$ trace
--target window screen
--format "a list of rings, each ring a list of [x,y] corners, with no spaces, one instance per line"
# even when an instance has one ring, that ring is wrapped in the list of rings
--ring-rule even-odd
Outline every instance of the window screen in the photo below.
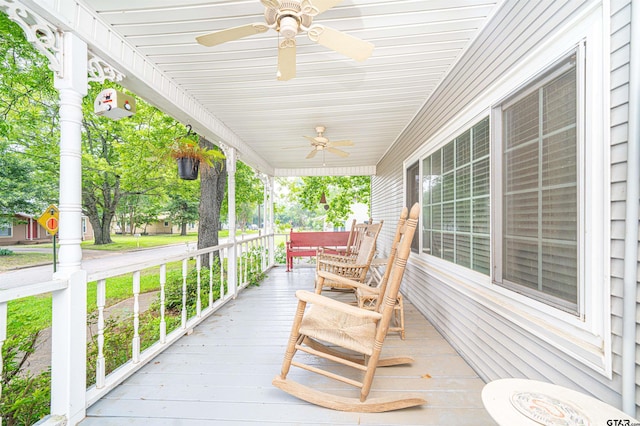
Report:
[[[575,54],[562,61],[531,85],[521,91],[502,105],[502,239],[502,284],[508,285],[542,300],[573,309],[577,307],[578,289],[578,255],[577,116],[577,81],[576,58]]]

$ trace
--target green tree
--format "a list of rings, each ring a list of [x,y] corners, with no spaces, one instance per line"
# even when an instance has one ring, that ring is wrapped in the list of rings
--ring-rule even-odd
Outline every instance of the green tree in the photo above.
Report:
[[[169,200],[165,207],[168,211],[170,221],[179,225],[181,230],[180,235],[187,235],[187,224],[199,221],[199,206],[200,202],[198,198],[187,192],[182,192],[172,191],[169,195]]]
[[[47,60],[26,40],[20,27],[9,19],[4,13],[0,13],[0,107],[0,195],[0,221],[5,221],[17,212],[33,214],[40,213],[49,203],[57,203],[58,169],[58,148],[57,93],[53,87],[53,76],[47,65]]]
[[[84,115],[83,122],[83,209],[93,226],[96,245],[111,243],[110,228],[118,205],[125,196],[131,199],[132,195],[157,196],[162,194],[169,162],[166,156],[168,149],[176,135],[179,123],[142,100],[136,101],[136,115],[116,121],[93,114],[93,100],[104,87],[94,84],[83,104]],[[109,86],[125,91],[111,83]]]
[[[337,227],[342,226],[351,213],[351,206],[355,203],[361,203],[369,205],[370,195],[370,176],[311,176],[298,179],[289,182],[289,188],[292,199],[310,213],[310,216],[325,218],[327,223]],[[322,193],[326,196],[327,206],[320,204]]]
[[[248,225],[252,221],[257,208],[264,200],[264,185],[251,167],[239,161],[236,168],[236,218],[239,225],[245,230]]]

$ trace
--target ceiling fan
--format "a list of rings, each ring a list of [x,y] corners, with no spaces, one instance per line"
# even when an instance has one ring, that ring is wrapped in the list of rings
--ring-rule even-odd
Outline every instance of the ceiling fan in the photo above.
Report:
[[[342,157],[347,157],[350,153],[334,148],[337,146],[354,146],[353,142],[349,140],[333,141],[328,141],[330,140],[323,135],[326,129],[324,126],[317,126],[315,129],[318,134],[316,137],[305,136],[311,143],[313,150],[307,155],[307,159],[313,158],[319,151],[327,151]]]
[[[227,29],[196,37],[196,41],[200,44],[209,47],[267,31],[272,28],[284,38],[278,42],[278,67],[277,76],[278,80],[288,80],[294,78],[296,73],[296,43],[295,38],[298,33],[306,32],[310,40],[358,61],[364,61],[373,53],[373,44],[334,29],[317,24],[312,24],[314,17],[342,2],[342,0],[260,0],[265,7],[265,23],[254,23]]]

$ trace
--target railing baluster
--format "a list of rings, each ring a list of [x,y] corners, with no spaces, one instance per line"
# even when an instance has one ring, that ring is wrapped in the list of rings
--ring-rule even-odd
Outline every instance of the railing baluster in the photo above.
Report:
[[[186,305],[187,301],[187,282],[188,262],[188,258],[184,258],[182,262],[182,277],[183,281],[182,290],[182,301],[181,324],[181,328],[184,329],[186,328],[187,316],[187,309]]]
[[[248,281],[248,275],[249,259],[247,255],[248,253],[249,248],[249,244],[248,242],[244,244],[243,250],[243,254],[241,257],[243,260],[243,276],[242,285],[246,285]]]
[[[257,261],[254,257],[254,251],[256,251],[256,244],[258,240],[254,240],[251,244],[250,250],[248,251],[248,255],[250,259],[251,265],[249,273],[249,279],[251,278],[252,274],[256,271],[259,258]]]
[[[97,306],[98,310],[97,329],[97,337],[98,353],[96,363],[96,388],[103,388],[104,386],[106,371],[104,353],[104,331],[105,327],[104,310],[106,302],[106,279],[102,279],[97,281]]]
[[[228,258],[227,252],[229,248],[224,248],[220,254],[220,300],[224,299],[225,292],[224,277],[224,271],[225,273],[224,264],[224,260]]]
[[[7,303],[3,301],[0,305],[0,377],[2,377],[3,369],[3,363],[2,350],[4,343],[6,339],[7,331]],[[2,396],[2,382],[0,379],[0,400]],[[3,422],[2,417],[0,417],[0,426],[2,426]]]
[[[200,272],[201,266],[201,255],[196,255],[196,264],[197,282],[196,305],[196,316],[199,317],[201,316],[201,311],[202,307],[201,300],[201,270]]]
[[[134,336],[132,340],[132,359],[133,363],[139,363],[140,347],[139,324],[139,304],[140,282],[140,271],[135,271],[133,274],[133,294],[134,298],[133,305],[133,314]]]
[[[209,306],[210,308],[213,304],[213,259],[214,259],[213,255],[213,251],[212,251],[208,253],[209,257]]]
[[[165,296],[166,274],[166,264],[162,264],[160,267],[160,331],[159,329],[160,335],[160,343],[164,344],[166,341],[166,331],[165,308]]]

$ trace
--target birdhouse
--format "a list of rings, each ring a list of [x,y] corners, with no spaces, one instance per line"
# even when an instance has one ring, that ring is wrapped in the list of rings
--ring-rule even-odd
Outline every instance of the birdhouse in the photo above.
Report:
[[[133,115],[136,109],[134,97],[120,92],[114,89],[105,89],[96,97],[94,104],[94,111],[97,116],[104,116],[116,120]]]

